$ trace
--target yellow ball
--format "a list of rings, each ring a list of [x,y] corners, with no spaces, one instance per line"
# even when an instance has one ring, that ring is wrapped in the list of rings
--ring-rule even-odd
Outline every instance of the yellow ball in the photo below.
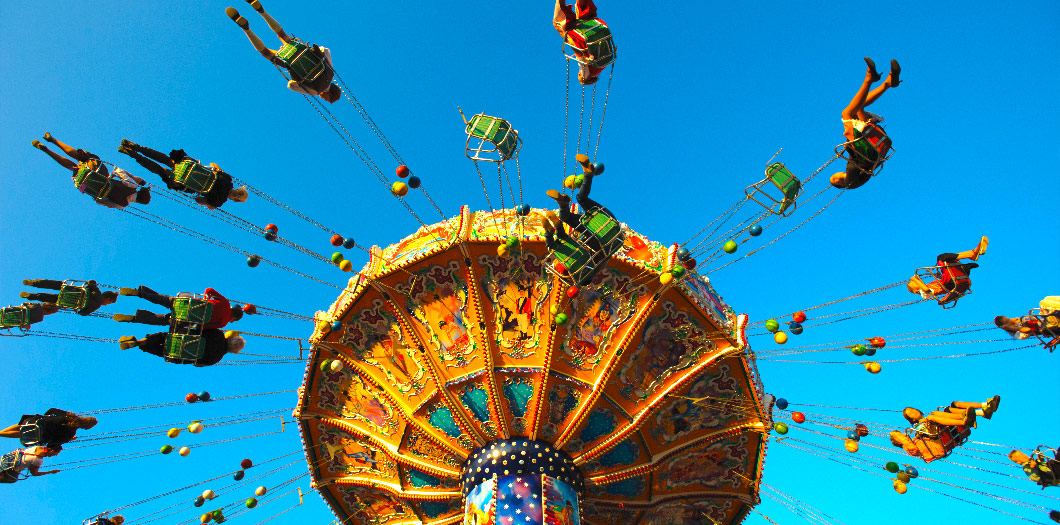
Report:
[[[559,313],[560,309],[559,305],[551,305],[549,309],[550,313],[550,314],[555,315]]]
[[[331,371],[339,371],[343,368],[344,364],[343,361],[339,360],[340,359],[336,359],[331,362],[330,367]]]
[[[351,272],[353,268],[353,265],[351,261],[347,260],[343,260],[339,265],[340,270],[344,272]]]
[[[882,368],[880,364],[876,362],[869,362],[864,364],[867,371],[873,374],[876,374],[880,372]]]
[[[178,452],[180,456],[188,456],[190,453],[190,448],[186,446],[181,448]]]
[[[774,335],[774,341],[778,344],[785,344],[788,340],[788,336],[783,332],[778,331]]]
[[[900,494],[903,494],[907,492],[907,488],[906,484],[898,480],[894,480],[893,485],[895,491]]]
[[[859,451],[859,446],[858,442],[853,440],[847,439],[844,444],[846,450],[852,453]]]
[[[576,176],[573,175],[566,177],[563,184],[565,188],[572,189],[576,189],[577,187]]]
[[[189,425],[188,429],[190,433],[196,434],[200,433],[204,429],[204,425],[200,422],[194,422]]]
[[[673,275],[669,272],[665,272],[665,273],[660,274],[659,280],[661,284],[665,286],[666,285],[670,283],[673,279]]]
[[[510,254],[510,249],[506,244],[502,244],[497,247],[497,252],[498,256],[502,257],[506,257]]]
[[[399,181],[393,183],[391,187],[391,192],[396,196],[402,197],[408,194],[409,189],[407,184],[403,182]]]
[[[170,438],[175,438],[180,434],[181,430],[178,428],[172,428],[168,430],[167,435]]]

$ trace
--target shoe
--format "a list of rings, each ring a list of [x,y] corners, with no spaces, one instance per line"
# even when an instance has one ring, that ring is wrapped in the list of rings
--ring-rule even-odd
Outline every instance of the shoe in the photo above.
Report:
[[[241,29],[245,30],[249,30],[249,24],[247,20],[239,14],[237,10],[231,7],[227,7],[225,11],[227,16],[235,22]]]
[[[577,154],[575,158],[583,167],[592,167],[590,160],[588,156],[584,154]]]
[[[53,140],[53,136],[49,133],[51,132],[45,132],[43,136],[44,139],[49,141]]]
[[[31,286],[32,281],[27,279],[25,280],[23,280],[23,285],[30,286]]]
[[[138,342],[134,336],[123,336],[119,338],[119,345],[122,350],[132,348],[138,346]]]
[[[126,314],[114,314],[112,317],[113,320],[119,322],[133,322],[134,316]]]
[[[30,293],[26,292],[21,292],[19,295],[20,298],[26,299],[30,297]]]
[[[988,400],[985,407],[983,409],[983,417],[990,419],[992,418],[992,414],[998,409],[1000,401],[1000,396],[994,396]]]
[[[137,289],[131,288],[121,288],[118,293],[123,296],[138,296],[139,294]]]
[[[899,77],[901,70],[899,63],[895,60],[893,58],[890,62],[891,69],[888,83],[891,88],[897,87],[900,83]]]
[[[136,145],[136,144],[126,139],[122,139],[122,140],[118,149],[118,153],[129,154],[133,153],[133,149]]]
[[[570,203],[570,197],[554,189],[546,190],[546,195],[555,200],[561,205],[565,206]]]
[[[259,13],[264,13],[264,9],[259,0],[246,0],[246,1],[253,9]]]
[[[977,261],[977,258],[985,253],[988,247],[989,241],[987,236],[983,236],[980,241],[977,247],[973,251],[975,254],[975,258]]]
[[[33,140],[31,143],[33,147],[34,147],[45,152],[46,148],[39,140]]]
[[[882,77],[877,71],[876,66],[873,60],[868,57],[863,57],[866,63],[871,74],[871,78],[872,82],[879,81]]]

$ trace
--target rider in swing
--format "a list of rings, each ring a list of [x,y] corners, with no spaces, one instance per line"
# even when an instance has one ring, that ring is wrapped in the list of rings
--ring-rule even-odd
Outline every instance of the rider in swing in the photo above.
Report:
[[[556,0],[553,19],[553,25],[567,44],[571,45],[580,64],[578,76],[578,80],[583,86],[593,84],[599,80],[600,73],[605,69],[606,65],[598,67],[589,65],[595,58],[587,49],[587,44],[584,37],[578,32],[573,30],[578,21],[595,20],[601,25],[606,27],[605,23],[597,18],[596,7],[592,0],[577,0],[574,5],[565,4],[563,0]]]
[[[291,58],[280,56],[285,49],[294,49],[305,44],[287,34],[276,20],[269,15],[258,0],[246,0],[265,20],[270,28],[284,44],[284,49],[274,51],[266,47],[262,40],[250,29],[248,21],[238,13],[237,9],[230,7],[226,8],[226,13],[245,33],[255,49],[269,61],[288,70],[291,78],[287,86],[290,90],[313,96],[318,96],[330,103],[340,100],[342,92],[340,87],[332,82],[334,75],[330,49],[313,44],[308,46],[303,53],[311,53],[314,63],[322,61],[322,69],[314,73],[313,78],[303,78],[297,61],[302,57],[301,52]]]
[[[865,162],[854,150],[852,143],[859,138],[862,132],[868,125],[883,122],[883,118],[864,109],[877,100],[887,89],[896,87],[900,84],[899,75],[902,69],[896,60],[891,60],[891,69],[887,80],[870,92],[871,84],[881,79],[881,75],[877,72],[875,62],[866,56],[867,72],[860,88],[846,108],[842,111],[841,116],[844,127],[843,135],[848,141],[846,147],[849,158],[845,172],[837,172],[830,177],[830,183],[835,187],[842,189],[855,189],[866,183],[872,176],[874,166]]]
[[[42,138],[60,148],[70,159],[59,155],[37,140],[32,140],[32,145],[45,153],[62,166],[72,171],[75,184],[82,193],[88,192],[88,184],[93,172],[107,180],[110,188],[104,197],[92,195],[97,204],[108,207],[122,209],[131,203],[148,204],[151,199],[150,189],[144,180],[116,167],[112,175],[98,156],[81,149],[76,149],[54,138],[50,133],[46,132]],[[82,183],[77,182],[79,174],[82,178]]]

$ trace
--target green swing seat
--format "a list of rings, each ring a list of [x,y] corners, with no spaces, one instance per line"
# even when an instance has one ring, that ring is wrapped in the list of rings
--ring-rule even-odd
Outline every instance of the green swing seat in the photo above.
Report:
[[[205,348],[205,341],[201,335],[187,334],[171,333],[167,335],[165,343],[165,357],[166,361],[176,363],[189,363],[197,364],[204,354]]]
[[[28,309],[24,306],[9,306],[0,309],[0,329],[18,328],[29,325],[29,314]]]
[[[275,55],[286,65],[293,79],[298,82],[305,83],[311,83],[321,77],[329,68],[324,57],[314,52],[313,47],[297,39],[292,39],[290,43],[285,43]]]
[[[797,200],[802,188],[800,180],[787,169],[783,163],[773,163],[768,166],[765,172],[765,178],[759,182],[745,188],[745,193],[748,197],[764,207],[772,213],[777,215],[788,216],[794,211],[797,204]],[[780,192],[780,199],[762,189],[766,183],[772,183]],[[761,196],[764,200],[759,200],[757,196]],[[763,202],[766,198],[769,202]]]
[[[84,286],[74,285],[71,281],[67,281],[62,284],[58,295],[58,299],[57,303],[59,307],[72,310],[80,310],[86,306],[88,298],[88,293]]]
[[[200,324],[205,324],[212,316],[212,303],[200,298],[189,295],[181,295],[174,298],[172,307],[173,313],[173,321],[178,322]]]
[[[521,145],[517,131],[513,129],[510,123],[503,119],[482,114],[474,115],[466,125],[465,132],[468,136],[468,142],[466,150],[467,157],[477,160],[503,161],[516,156]],[[472,138],[477,138],[483,141],[478,148],[472,148],[470,142]],[[497,159],[480,156],[480,154],[493,154],[494,152],[501,158]],[[494,149],[483,149],[485,142],[491,143]]]
[[[590,278],[593,272],[593,268],[591,264],[592,258],[591,252],[572,240],[556,237],[554,246],[552,252],[555,258],[567,268],[567,275],[576,283],[581,283]]]
[[[204,194],[211,190],[217,179],[217,175],[212,170],[193,159],[186,159],[174,165],[173,176],[174,181],[193,191]]]
[[[568,57],[574,59],[591,67],[601,68],[613,63],[616,57],[616,49],[613,42],[611,33],[607,25],[597,19],[577,20],[572,32],[579,34],[585,43],[585,48],[577,48],[567,40],[568,44],[580,51],[587,52],[591,58],[587,60],[581,57],[568,55]]]
[[[609,257],[618,251],[622,246],[624,239],[622,234],[621,225],[614,217],[600,209],[594,209],[584,212],[580,219],[581,224],[598,240],[605,253]]]
[[[848,160],[853,160],[866,167],[871,166],[871,170],[874,174],[890,156],[893,152],[891,139],[880,126],[874,123],[869,123],[861,130],[854,129],[855,140],[836,147],[836,152],[841,155],[846,152]]]
[[[88,194],[94,198],[103,199],[108,196],[112,188],[112,180],[102,163],[94,159],[87,162],[80,163],[73,178],[74,186],[82,193]]]

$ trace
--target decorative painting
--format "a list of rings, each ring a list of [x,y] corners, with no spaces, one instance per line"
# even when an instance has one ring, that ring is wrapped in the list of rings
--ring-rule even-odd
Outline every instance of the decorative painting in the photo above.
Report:
[[[464,367],[475,359],[475,342],[468,332],[469,321],[467,317],[468,284],[463,275],[465,271],[457,261],[450,261],[445,266],[435,265],[426,266],[418,270],[409,278],[408,283],[396,287],[398,291],[406,295],[408,314],[426,328],[430,336],[440,361],[450,367]]]
[[[492,302],[494,311],[493,336],[500,352],[516,359],[524,358],[534,354],[541,339],[537,331],[538,316],[542,303],[547,299],[552,280],[543,279],[542,262],[533,252],[519,252],[517,256],[501,257],[480,256],[478,262],[484,269],[481,286],[487,297]]]
[[[463,525],[496,525],[496,508],[495,504],[496,496],[495,492],[496,486],[496,476],[492,479],[486,480],[471,490],[466,497]]]
[[[663,301],[660,305],[660,313],[646,321],[640,343],[632,352],[618,372],[615,379],[619,387],[619,393],[628,400],[637,401],[645,399],[655,392],[670,376],[693,365],[706,351],[713,349],[713,342],[705,338],[706,331],[699,322],[691,317],[688,312],[678,310],[672,301]]]
[[[565,361],[572,367],[579,370],[593,370],[603,359],[603,349],[610,341],[617,329],[631,319],[635,313],[638,300],[644,290],[643,285],[635,284],[630,276],[611,268],[606,268],[595,277],[590,285],[579,291],[573,301],[573,310],[578,313],[562,345]]]
[[[407,395],[418,395],[425,387],[425,371],[419,359],[415,337],[407,331],[395,314],[386,307],[381,299],[375,299],[370,307],[365,308],[353,316],[347,325],[341,342],[352,349],[356,358],[379,369],[393,386],[400,392]]]
[[[708,373],[697,378],[684,396],[668,398],[660,407],[654,416],[654,422],[649,431],[653,439],[662,444],[670,444],[693,432],[704,429],[716,429],[721,428],[736,420],[746,419],[747,415],[736,400],[742,400],[741,391],[738,381],[730,375],[731,367],[726,363],[722,363],[711,370],[715,373]],[[696,399],[703,400],[696,403]]]

